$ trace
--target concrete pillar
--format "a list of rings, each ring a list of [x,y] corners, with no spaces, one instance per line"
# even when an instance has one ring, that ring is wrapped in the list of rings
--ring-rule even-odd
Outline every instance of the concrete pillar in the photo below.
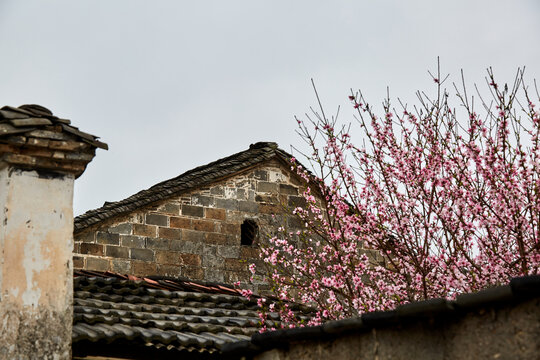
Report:
[[[72,207],[74,179],[82,174],[87,164],[94,156],[96,147],[107,147],[92,136],[70,126],[69,120],[56,118],[47,109],[37,106],[23,106],[19,108],[3,107],[0,111],[0,316],[0,359],[71,359],[72,302],[73,282],[72,256],[73,244],[73,212]]]

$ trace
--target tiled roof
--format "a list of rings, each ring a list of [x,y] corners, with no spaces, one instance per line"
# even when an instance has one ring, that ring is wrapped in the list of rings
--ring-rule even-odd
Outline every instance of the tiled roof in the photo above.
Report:
[[[292,157],[288,153],[278,148],[277,144],[272,142],[261,142],[250,145],[249,149],[196,168],[188,171],[174,178],[164,181],[117,202],[106,202],[103,207],[89,211],[75,218],[74,225],[75,233],[102,221],[116,216],[125,214],[145,206],[181,193],[191,189],[205,185],[227,177],[275,157],[287,162]]]
[[[200,358],[220,356],[222,347],[226,344],[241,341],[247,341],[261,326],[256,298],[249,300],[239,294],[238,290],[226,285],[197,282],[187,280],[160,278],[140,278],[115,274],[76,270],[74,281],[74,301],[73,350],[74,356],[94,355],[109,356],[128,353],[157,355],[161,358],[179,356]],[[270,313],[267,325],[272,326],[280,325],[278,313]],[[306,311],[305,307],[296,306],[293,310]]]
[[[48,109],[39,105],[23,105],[19,107],[4,106],[0,110],[0,139],[14,135],[24,135],[29,134],[38,138],[61,140],[57,138],[60,134],[53,132],[55,131],[47,132],[43,130],[51,130],[52,127],[58,126],[64,131],[77,137],[82,141],[99,148],[108,149],[107,144],[97,141],[98,137],[81,131],[76,127],[72,126],[70,120],[57,117]]]
[[[287,347],[291,342],[306,341],[320,341],[331,340],[349,334],[369,331],[376,329],[420,322],[432,322],[444,318],[458,319],[471,311],[490,306],[502,306],[506,304],[513,304],[540,297],[540,275],[532,275],[512,279],[508,285],[495,287],[474,293],[459,295],[454,302],[440,298],[406,304],[398,307],[391,311],[364,313],[360,317],[328,322],[322,325],[273,331],[253,334],[250,340],[226,344],[222,350],[224,354],[231,357],[244,356],[252,356],[271,349]]]

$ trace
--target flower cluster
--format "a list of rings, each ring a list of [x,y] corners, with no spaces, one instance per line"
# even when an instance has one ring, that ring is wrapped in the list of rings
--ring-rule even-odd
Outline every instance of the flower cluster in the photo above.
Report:
[[[276,295],[284,305],[278,309],[287,327],[302,325],[285,305],[290,301],[313,305],[319,310],[309,324],[358,315],[368,311],[391,309],[403,303],[437,297],[453,298],[459,293],[476,291],[494,285],[506,283],[514,276],[540,273],[540,114],[523,83],[523,73],[520,69],[511,90],[497,86],[492,72],[488,71],[491,101],[480,99],[483,112],[478,114],[464,88],[456,94],[461,110],[453,109],[439,73],[436,77],[437,96],[431,99],[422,93],[419,97],[420,105],[412,111],[405,106],[399,112],[392,108],[388,98],[384,103],[384,116],[378,117],[360,93],[349,96],[365,141],[360,146],[352,142],[350,132],[351,124],[340,126],[336,118],[328,119],[322,110],[305,121],[297,119],[302,137],[313,148],[309,161],[314,166],[310,174],[293,158],[291,166],[306,183],[305,206],[290,210],[305,223],[305,230],[292,232],[283,227],[262,251],[262,257],[267,266],[269,279]],[[458,121],[458,112],[466,121]]]

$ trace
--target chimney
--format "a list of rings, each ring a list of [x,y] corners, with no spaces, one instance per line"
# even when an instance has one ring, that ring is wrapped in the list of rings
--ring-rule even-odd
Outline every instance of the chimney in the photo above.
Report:
[[[94,156],[96,148],[107,149],[107,145],[98,141],[97,137],[80,131],[71,125],[69,120],[56,117],[46,108],[36,105],[24,105],[17,108],[6,106],[0,109],[0,337],[0,359],[71,359],[71,348],[73,273],[72,262],[73,240],[73,215],[72,204],[74,179],[80,176]]]

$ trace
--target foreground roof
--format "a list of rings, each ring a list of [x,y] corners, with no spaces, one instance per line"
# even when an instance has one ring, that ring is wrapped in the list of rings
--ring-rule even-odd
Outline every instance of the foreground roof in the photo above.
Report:
[[[196,168],[188,171],[174,178],[164,181],[117,202],[106,202],[103,207],[89,211],[75,218],[74,223],[75,233],[100,222],[117,216],[129,213],[140,208],[171,197],[194,188],[206,185],[230,176],[276,157],[283,161],[288,162],[292,156],[279,148],[277,144],[272,142],[260,142],[250,145],[249,149]]]
[[[221,350],[225,344],[249,340],[261,327],[256,298],[248,299],[240,295],[239,291],[229,286],[212,283],[205,283],[179,279],[155,278],[138,278],[134,276],[76,270],[74,281],[74,298],[73,353],[76,358],[88,355],[111,356],[129,356],[134,359],[150,356],[162,359],[167,358],[214,358],[222,355]],[[279,314],[270,312],[267,326],[279,326]],[[304,308],[297,306],[293,310],[299,311]]]

